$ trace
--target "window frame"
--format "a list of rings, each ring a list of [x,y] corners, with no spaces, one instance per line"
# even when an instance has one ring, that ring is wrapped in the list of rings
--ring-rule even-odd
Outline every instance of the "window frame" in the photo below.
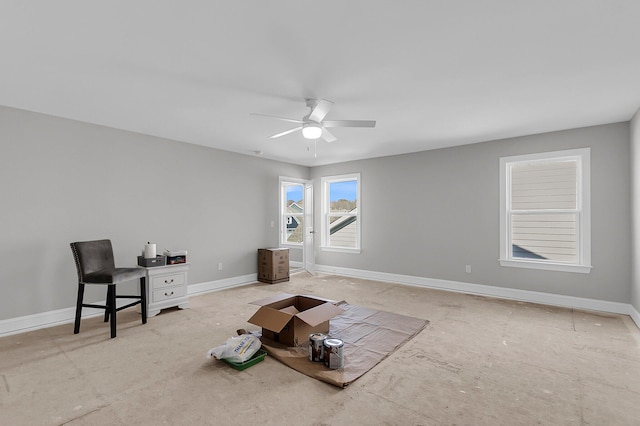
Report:
[[[361,251],[361,173],[342,174],[342,175],[326,176],[321,178],[322,197],[321,210],[321,241],[320,250],[327,251],[359,254]],[[330,185],[333,183],[343,182],[356,180],[356,213],[330,213],[330,207],[331,203],[330,198]],[[356,247],[330,246],[330,218],[334,216],[351,216],[356,218]]]
[[[307,181],[303,179],[283,177],[279,177],[279,200],[280,198],[279,207],[279,246],[293,248],[302,248],[304,241],[299,242],[299,243],[287,241],[286,234],[287,229],[286,220],[286,216],[299,216],[303,219],[302,224],[304,221],[304,212],[297,214],[293,214],[286,211],[287,193],[286,186],[301,185],[302,189],[303,201],[304,199],[304,186]]]
[[[580,148],[568,150],[519,155],[500,158],[500,256],[499,261],[501,266],[579,273],[590,273],[592,268],[591,261],[591,223],[590,200],[590,148]],[[578,255],[576,263],[547,260],[515,258],[512,256],[511,195],[511,166],[516,164],[568,160],[577,160],[576,174],[577,194],[576,214],[577,226],[576,230]]]

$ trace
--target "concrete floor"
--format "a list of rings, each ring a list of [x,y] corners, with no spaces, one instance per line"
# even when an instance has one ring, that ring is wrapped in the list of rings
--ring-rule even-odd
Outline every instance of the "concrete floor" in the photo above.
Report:
[[[290,282],[272,285],[257,284],[191,298],[189,310],[169,309],[142,325],[134,308],[119,312],[118,338],[110,340],[108,326],[97,317],[83,320],[80,334],[74,336],[71,324],[0,338],[0,425],[203,425],[244,424],[293,425],[588,425],[640,425],[640,332],[629,317],[531,304],[334,276],[295,274]],[[277,292],[306,293],[430,320],[425,330],[344,390],[309,378],[269,358],[240,373],[221,362],[204,358],[207,350],[224,342],[239,328],[256,329],[245,321],[256,311],[249,302]]]

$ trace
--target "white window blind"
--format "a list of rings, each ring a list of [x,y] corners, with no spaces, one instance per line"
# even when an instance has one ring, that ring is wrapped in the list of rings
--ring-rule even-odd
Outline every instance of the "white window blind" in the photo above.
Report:
[[[512,254],[513,258],[526,258],[547,259],[556,261],[576,263],[578,258],[578,228],[577,189],[577,160],[544,161],[535,163],[515,164],[511,166],[511,218]]]
[[[589,175],[589,149],[576,150],[501,158],[501,265],[508,266],[533,267],[535,268],[584,272],[590,271],[590,252]]]

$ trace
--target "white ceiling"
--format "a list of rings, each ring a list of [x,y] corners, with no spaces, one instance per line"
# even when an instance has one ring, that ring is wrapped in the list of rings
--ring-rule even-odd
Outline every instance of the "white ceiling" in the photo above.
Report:
[[[536,133],[629,120],[640,105],[640,0],[462,0],[376,1],[154,0],[2,0],[0,10],[0,104],[13,107],[251,155],[260,150],[263,157],[309,166],[432,149]],[[338,140],[330,144],[318,140],[316,154],[299,132],[276,139],[267,138],[296,125],[249,115],[253,112],[299,119],[308,112],[304,98],[323,98],[336,102],[327,119],[377,119],[376,129],[331,128]]]

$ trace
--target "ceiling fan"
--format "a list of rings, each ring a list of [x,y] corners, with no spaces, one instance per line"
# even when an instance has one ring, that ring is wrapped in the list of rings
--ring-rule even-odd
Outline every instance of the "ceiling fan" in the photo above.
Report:
[[[270,138],[277,138],[301,130],[303,135],[307,139],[317,139],[321,137],[327,142],[333,142],[337,138],[327,130],[327,128],[336,127],[366,127],[371,128],[375,127],[376,120],[324,120],[324,119],[333,106],[333,102],[322,99],[306,99],[306,105],[310,108],[310,112],[300,120],[286,118],[256,113],[252,113],[252,115],[262,116],[299,124],[298,127],[270,136]]]

